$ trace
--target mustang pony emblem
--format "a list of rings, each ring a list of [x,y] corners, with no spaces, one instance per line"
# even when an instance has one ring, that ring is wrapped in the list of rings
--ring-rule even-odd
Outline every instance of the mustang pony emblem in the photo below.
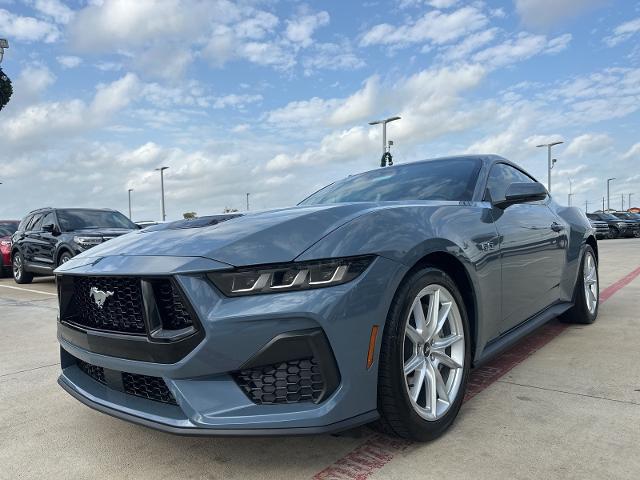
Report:
[[[102,291],[95,287],[91,287],[90,291],[89,296],[94,299],[95,304],[101,309],[108,298],[114,295],[114,292],[110,291]]]

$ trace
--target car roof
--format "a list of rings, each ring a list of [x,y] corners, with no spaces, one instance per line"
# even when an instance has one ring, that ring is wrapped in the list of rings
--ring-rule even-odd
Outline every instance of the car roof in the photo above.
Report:
[[[19,224],[20,222],[20,220],[0,220],[0,224],[15,223]]]
[[[54,210],[56,211],[61,210],[71,210],[94,211],[115,211],[114,209],[106,208],[90,208],[68,207],[43,207],[38,209],[33,210],[27,213],[27,215],[38,213],[45,211],[49,211]]]

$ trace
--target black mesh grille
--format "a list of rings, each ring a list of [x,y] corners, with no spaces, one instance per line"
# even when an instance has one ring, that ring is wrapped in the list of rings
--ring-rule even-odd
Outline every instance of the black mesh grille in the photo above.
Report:
[[[176,405],[177,403],[173,395],[169,390],[162,378],[137,374],[122,372],[122,378],[125,392],[129,394],[164,403],[172,404]]]
[[[325,384],[319,364],[313,357],[309,359],[293,360],[276,364],[239,371],[235,375],[235,380],[255,404],[274,404],[293,403],[307,401],[317,401],[321,396],[325,388]]]
[[[145,333],[145,326],[143,316],[143,304],[140,280],[135,278],[117,277],[74,277],[73,296],[71,303],[72,316],[69,320],[79,325],[90,328],[95,329],[119,332],[140,334]],[[114,295],[107,297],[101,307],[96,304],[95,295],[91,295],[92,287],[108,294],[112,292]]]
[[[78,367],[86,374],[91,377],[95,380],[103,384],[106,384],[104,373],[104,368],[90,364],[79,359],[76,359]]]
[[[162,320],[163,328],[169,330],[177,330],[193,326],[193,320],[177,289],[169,280],[166,281],[157,281],[153,283],[156,301]]]

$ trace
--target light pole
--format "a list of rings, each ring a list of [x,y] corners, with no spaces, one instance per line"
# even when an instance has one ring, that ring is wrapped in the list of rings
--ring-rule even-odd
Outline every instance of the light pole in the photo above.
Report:
[[[0,63],[2,62],[4,53],[4,49],[5,49],[9,48],[9,44],[7,39],[0,39]]]
[[[585,200],[585,214],[588,213],[588,207],[589,201],[587,200]]]
[[[606,206],[607,204],[607,210],[610,210],[610,183],[611,181],[617,179],[614,177],[607,179],[607,201]],[[604,211],[604,206],[603,209]]]
[[[572,204],[571,200],[572,200],[573,193],[572,192],[572,183],[573,183],[572,179],[569,179],[570,189],[569,188],[568,199],[568,206],[571,206]]]
[[[551,170],[556,162],[558,160],[551,158],[551,148],[556,145],[564,143],[563,141],[559,141],[546,144],[537,145],[537,147],[547,147],[548,153],[548,181],[547,190],[551,193]]]
[[[384,161],[387,145],[386,137],[386,133],[387,123],[389,123],[401,119],[401,116],[393,116],[395,117],[390,117],[382,120],[378,120],[369,122],[369,125],[373,125],[382,124],[383,131],[382,140],[382,159],[381,166],[384,167],[386,162]]]
[[[132,193],[133,189],[128,189],[128,203],[129,215],[129,219],[132,220],[132,214],[131,197],[131,191]]]
[[[249,199],[250,193],[246,193],[246,209],[248,212],[250,208],[249,205]]]
[[[621,193],[621,211],[624,211],[624,195],[625,194]]]
[[[168,169],[170,167],[163,166],[165,167],[160,167],[155,169],[155,171],[159,171],[160,173],[161,185],[161,203],[162,221],[166,220],[165,206],[164,185],[163,174],[164,170]]]

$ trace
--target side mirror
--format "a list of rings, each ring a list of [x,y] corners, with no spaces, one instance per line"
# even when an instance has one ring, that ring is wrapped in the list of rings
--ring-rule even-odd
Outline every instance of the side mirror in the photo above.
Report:
[[[546,188],[541,184],[537,182],[519,182],[510,184],[505,193],[505,199],[495,202],[494,205],[500,208],[504,208],[514,204],[544,200],[548,194]]]
[[[42,227],[42,231],[50,233],[55,234],[59,233],[58,230],[57,226],[54,224],[47,224]]]

